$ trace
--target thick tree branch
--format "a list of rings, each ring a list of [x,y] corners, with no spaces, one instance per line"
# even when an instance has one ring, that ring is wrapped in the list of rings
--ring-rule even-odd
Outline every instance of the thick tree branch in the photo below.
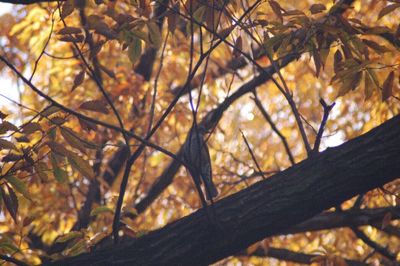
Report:
[[[304,253],[291,251],[287,249],[277,248],[273,248],[271,247],[266,250],[262,249],[264,248],[258,247],[252,254],[244,255],[242,256],[247,256],[268,257],[275,258],[281,260],[289,261],[297,263],[306,264],[310,264],[314,261],[312,260],[318,255],[313,255]],[[346,262],[348,266],[367,266],[368,264],[360,261],[345,259],[345,263]]]
[[[370,225],[377,225],[381,226],[384,217],[389,211],[392,215],[393,219],[400,219],[400,206],[395,206],[397,207],[392,207],[371,209],[351,210],[340,212],[328,212],[322,213],[306,221],[289,228],[281,232],[281,234],[291,234],[302,233],[312,231],[326,230],[344,227]]]
[[[201,265],[208,264],[237,253],[250,245],[262,239],[279,233],[325,210],[353,197],[394,180],[400,176],[400,114],[380,126],[363,135],[334,148],[330,148],[321,153],[254,185],[219,201],[214,204],[219,226],[210,225],[203,209],[127,244],[54,262],[54,265],[121,265],[125,264],[148,265]]]

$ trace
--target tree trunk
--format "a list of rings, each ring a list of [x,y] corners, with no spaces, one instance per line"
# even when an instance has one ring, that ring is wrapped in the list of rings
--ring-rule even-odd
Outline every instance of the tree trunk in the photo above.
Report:
[[[54,262],[55,265],[206,265],[237,253],[253,243],[280,232],[306,220],[323,211],[355,196],[381,186],[400,176],[400,116],[396,116],[373,130],[342,145],[329,149],[269,178],[221,200],[215,203],[214,208],[218,223],[210,223],[204,210],[199,210],[192,214],[131,242],[104,250],[97,251]]]

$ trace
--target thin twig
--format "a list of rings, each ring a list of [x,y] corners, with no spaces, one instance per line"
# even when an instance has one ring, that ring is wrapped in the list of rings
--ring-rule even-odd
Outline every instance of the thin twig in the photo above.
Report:
[[[260,111],[271,127],[274,132],[278,135],[282,142],[285,148],[285,150],[287,154],[292,165],[296,164],[295,163],[294,157],[289,147],[289,145],[287,141],[285,136],[283,136],[283,135],[272,120],[272,119],[266,110],[263,106],[255,90],[253,92],[254,97],[253,99],[256,105]]]
[[[245,143],[254,162],[257,168],[257,169],[261,175],[263,179],[267,179],[266,178],[264,175],[264,173],[261,168],[257,161],[257,160],[251,148],[249,143],[248,143],[247,139],[244,134],[242,130],[240,130],[241,133]]]
[[[321,106],[322,105],[324,113],[323,116],[317,135],[314,146],[313,150],[313,154],[314,154],[318,153],[321,141],[323,134],[329,115],[335,104],[335,102],[330,105],[328,105],[321,97],[320,102]]]

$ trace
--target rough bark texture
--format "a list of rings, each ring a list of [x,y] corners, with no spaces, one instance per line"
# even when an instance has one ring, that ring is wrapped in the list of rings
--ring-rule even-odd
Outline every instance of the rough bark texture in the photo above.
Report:
[[[237,253],[251,244],[264,238],[278,233],[354,196],[380,186],[393,180],[400,176],[400,116],[396,116],[375,129],[340,146],[331,148],[284,171],[266,180],[257,183],[237,193],[216,202],[214,206],[219,225],[210,224],[203,209],[129,243],[119,246],[57,261],[53,265],[205,265]]]

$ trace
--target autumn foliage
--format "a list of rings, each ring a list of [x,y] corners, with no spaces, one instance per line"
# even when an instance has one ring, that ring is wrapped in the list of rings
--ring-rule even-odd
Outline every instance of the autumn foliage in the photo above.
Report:
[[[375,0],[309,1],[138,0],[32,1],[27,5],[15,5],[20,1],[0,1],[14,3],[11,10],[0,17],[0,81],[5,80],[13,85],[1,89],[0,136],[0,258],[9,263],[34,265],[90,252],[126,239],[139,238],[205,206],[182,160],[181,149],[193,124],[204,126],[208,131],[206,140],[211,156],[213,178],[219,191],[218,200],[268,178],[308,158],[319,156],[319,152],[355,138],[400,114],[400,1]],[[320,215],[367,210],[373,212],[380,209],[379,217],[358,227],[351,224],[329,227],[312,230],[308,228],[267,238],[221,261],[216,265],[296,265],[302,263],[317,265],[395,265],[400,249],[399,207],[400,183],[396,180],[345,202]]]

